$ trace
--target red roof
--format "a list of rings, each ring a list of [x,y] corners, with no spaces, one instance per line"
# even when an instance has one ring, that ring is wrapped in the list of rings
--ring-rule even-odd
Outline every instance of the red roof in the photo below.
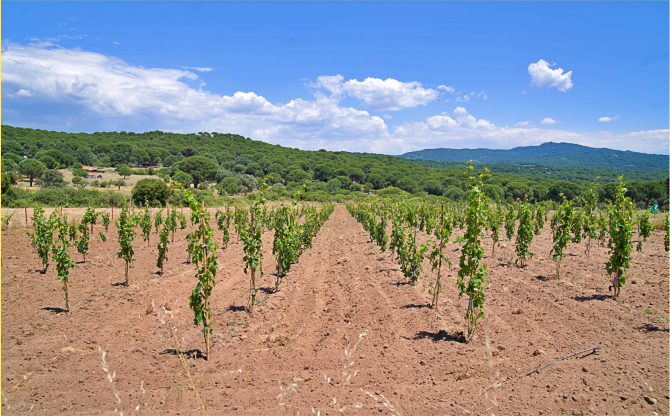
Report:
[[[97,169],[96,167],[84,166],[83,165],[82,169],[90,172],[94,172],[98,170]]]

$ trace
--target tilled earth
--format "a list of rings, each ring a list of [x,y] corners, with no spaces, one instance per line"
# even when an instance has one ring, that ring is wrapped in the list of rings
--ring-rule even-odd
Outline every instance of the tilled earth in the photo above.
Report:
[[[20,228],[2,232],[2,412],[9,414],[199,414],[197,394],[210,414],[487,414],[668,414],[668,256],[663,247],[663,234],[657,231],[645,242],[643,253],[633,252],[629,278],[617,302],[610,297],[606,272],[607,248],[595,246],[587,259],[583,243],[569,245],[561,279],[554,279],[555,266],[550,257],[551,231],[547,226],[531,245],[534,256],[523,269],[512,265],[514,243],[506,242],[493,253],[491,239],[484,240],[489,274],[485,306],[486,312],[473,339],[465,345],[452,336],[462,329],[467,300],[457,298],[456,268],[443,270],[443,286],[438,313],[429,307],[428,283],[437,277],[426,260],[419,284],[409,285],[389,253],[382,253],[342,205],[337,207],[316,238],[274,293],[275,260],[271,253],[272,231],[263,234],[264,260],[259,303],[251,318],[246,311],[250,280],[243,270],[242,246],[231,226],[231,243],[219,253],[219,271],[211,305],[215,322],[210,362],[201,357],[205,346],[200,328],[196,327],[187,301],[196,282],[194,265],[186,263],[186,230],[178,230],[164,274],[157,276],[157,233],[152,233],[150,247],[138,236],[135,240],[136,263],[131,267],[129,288],[124,286],[124,264],[117,256],[116,228],[111,226],[106,243],[100,240],[97,224],[86,263],[76,263],[70,278],[72,314],[63,314],[64,295],[53,264],[45,275],[39,274],[40,262],[27,237]],[[525,373],[573,353],[597,346],[601,348],[558,361],[531,375]],[[453,264],[458,265],[459,245],[451,242],[445,250]],[[189,370],[181,364],[170,328],[174,327]],[[106,351],[105,360],[113,385],[104,371],[101,350]],[[74,260],[81,262],[82,257],[71,249]],[[420,243],[428,237],[419,232]]]

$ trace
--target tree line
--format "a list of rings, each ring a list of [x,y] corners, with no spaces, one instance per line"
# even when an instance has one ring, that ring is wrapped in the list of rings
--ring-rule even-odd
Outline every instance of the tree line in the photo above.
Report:
[[[29,195],[22,193],[21,198],[39,198],[39,192],[55,188],[67,188],[54,171],[68,168],[81,175],[81,166],[112,167],[125,176],[135,173],[154,175],[174,189],[195,188],[207,198],[252,192],[268,177],[275,194],[285,198],[309,180],[305,198],[315,200],[354,200],[364,198],[370,193],[391,194],[404,191],[417,195],[430,195],[460,202],[467,198],[468,182],[460,167],[449,168],[419,164],[395,156],[325,151],[306,151],[252,140],[236,134],[212,132],[182,134],[158,131],[141,133],[125,132],[68,133],[16,127],[2,125],[3,207],[17,201],[5,193],[22,175],[32,184],[34,179],[42,189]],[[565,181],[541,176],[531,177],[495,171],[484,180],[483,191],[488,197],[511,201],[528,196],[530,202],[552,200],[560,203],[562,194],[569,198],[585,195],[593,178],[585,181],[565,176]],[[641,208],[656,204],[662,209],[668,209],[668,178],[649,181],[632,181],[624,175],[629,195]],[[612,201],[614,193],[614,184],[606,184],[599,189],[598,202]]]

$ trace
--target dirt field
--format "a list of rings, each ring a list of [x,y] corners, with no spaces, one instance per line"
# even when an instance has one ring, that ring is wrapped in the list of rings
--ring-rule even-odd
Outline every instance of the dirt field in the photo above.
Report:
[[[170,341],[169,328],[151,308],[152,303],[169,311],[185,351],[190,351],[189,372],[209,414],[339,414],[341,407],[344,414],[647,414],[668,414],[668,257],[663,248],[663,235],[655,230],[641,253],[633,252],[630,276],[617,303],[609,297],[605,265],[608,249],[596,246],[587,260],[583,244],[569,244],[562,280],[551,280],[556,268],[550,258],[551,231],[547,226],[530,247],[535,256],[524,269],[503,264],[511,257],[513,243],[491,255],[491,239],[485,245],[490,280],[485,304],[489,320],[484,319],[470,344],[457,343],[450,335],[462,329],[467,300],[457,298],[456,269],[446,270],[439,314],[429,307],[428,281],[436,279],[427,260],[418,286],[408,285],[389,253],[382,254],[343,206],[337,206],[310,248],[293,267],[277,293],[273,293],[275,261],[271,253],[272,232],[265,232],[261,302],[251,319],[244,310],[250,283],[243,271],[242,248],[233,230],[229,246],[219,253],[219,272],[211,306],[215,322],[211,362],[197,356],[205,347],[200,329],[194,326],[187,299],[196,282],[193,264],[186,264],[186,230],[180,230],[170,247],[165,275],[156,276],[157,234],[153,233],[150,248],[138,236],[135,241],[136,262],[131,271],[129,288],[118,284],[124,281],[122,260],[117,259],[116,230],[111,228],[104,244],[95,231],[86,264],[78,263],[70,274],[72,315],[63,314],[64,296],[53,265],[44,276],[35,270],[41,265],[25,234],[17,228],[2,233],[2,412],[8,414],[128,414],[199,414],[194,391]],[[532,375],[522,374],[599,343],[602,348],[559,361]],[[105,351],[108,368],[116,374],[113,389],[103,369],[99,347]],[[448,258],[458,265],[458,243],[447,245]],[[278,397],[295,378],[295,392]],[[345,348],[356,343],[360,334],[366,334],[355,350]]]

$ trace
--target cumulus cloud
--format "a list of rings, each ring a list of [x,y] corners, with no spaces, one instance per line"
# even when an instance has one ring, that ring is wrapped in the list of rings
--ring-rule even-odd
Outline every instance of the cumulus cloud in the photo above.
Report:
[[[355,79],[344,82],[343,87],[348,95],[361,100],[369,107],[380,111],[395,111],[427,104],[432,101],[436,100],[439,94],[436,90],[422,87],[420,82],[403,82],[389,78],[385,80],[369,77],[363,81],[359,81]]]
[[[19,89],[14,95],[14,96],[19,97],[32,97],[33,95],[34,94],[30,91],[25,89]]]
[[[450,93],[454,93],[455,91],[456,90],[452,87],[443,85],[441,85],[437,87],[437,88],[445,91]]]
[[[545,118],[541,121],[540,120],[540,124],[545,125],[552,125],[557,123],[557,121],[551,118],[547,118],[549,117]]]
[[[616,120],[621,116],[619,115],[618,115],[614,117],[610,117],[604,116],[606,117],[600,117],[598,120],[598,122],[604,123]]]
[[[571,79],[572,71],[565,73],[562,68],[550,69],[551,66],[555,66],[557,64],[550,64],[541,58],[537,63],[531,63],[528,67],[528,72],[531,77],[531,86],[539,88],[550,88],[555,87],[560,91],[564,92],[572,88],[573,84]]]
[[[113,57],[86,51],[43,44],[25,46],[8,43],[3,45],[1,73],[4,122],[8,124],[62,131],[100,131],[113,130],[140,131],[157,130],[179,132],[211,131],[230,132],[281,145],[306,149],[328,149],[397,154],[424,148],[447,147],[478,147],[501,148],[540,144],[548,141],[580,143],[591,146],[667,154],[668,130],[651,130],[620,134],[605,132],[574,133],[552,128],[530,128],[531,122],[519,122],[515,127],[501,126],[468,112],[465,107],[458,106],[451,111],[425,117],[417,121],[399,121],[390,128],[386,123],[392,118],[385,114],[382,118],[365,111],[343,105],[342,100],[350,93],[342,75],[318,77],[311,85],[317,88],[312,99],[295,99],[285,103],[272,103],[257,92],[245,91],[217,94],[202,89],[201,81],[197,74],[188,69],[144,68]],[[408,89],[409,100],[420,101],[412,97],[412,91],[423,86],[397,86]],[[370,86],[363,82],[363,95]],[[36,105],[26,112],[25,104]]]
[[[338,95],[342,94],[344,90],[343,85],[344,77],[340,74],[332,76],[319,76],[316,82],[312,83],[308,83],[307,85],[314,88],[323,88],[329,91],[333,94]]]
[[[423,88],[421,82],[403,82],[389,78],[385,80],[369,77],[362,81],[355,79],[344,81],[343,75],[318,77],[316,82],[306,84],[311,87],[325,89],[336,95],[346,95],[359,99],[372,109],[380,111],[395,111],[427,104],[437,99],[439,91],[428,88]]]
[[[304,140],[303,148],[314,148],[314,135],[323,140],[339,140],[350,139],[360,147],[369,139],[388,137],[387,127],[383,119],[360,110],[339,105],[340,97],[327,97],[320,93],[315,94],[315,99],[310,101],[297,99],[284,104],[274,104],[256,93],[239,91],[229,95],[220,95],[194,88],[192,84],[200,82],[198,76],[191,71],[159,68],[144,68],[126,63],[120,59],[77,49],[68,49],[52,45],[38,45],[22,46],[9,44],[2,53],[2,92],[4,97],[27,96],[30,91],[33,100],[69,106],[83,117],[97,116],[102,123],[122,119],[131,125],[139,124],[163,130],[191,132],[205,129],[211,131],[229,131],[247,135],[257,132],[264,137],[271,137],[276,140],[288,137],[295,141]],[[328,79],[319,79],[324,84]]]
[[[516,122],[515,126],[525,127],[531,125],[531,122],[529,121],[522,121],[517,123]]]

